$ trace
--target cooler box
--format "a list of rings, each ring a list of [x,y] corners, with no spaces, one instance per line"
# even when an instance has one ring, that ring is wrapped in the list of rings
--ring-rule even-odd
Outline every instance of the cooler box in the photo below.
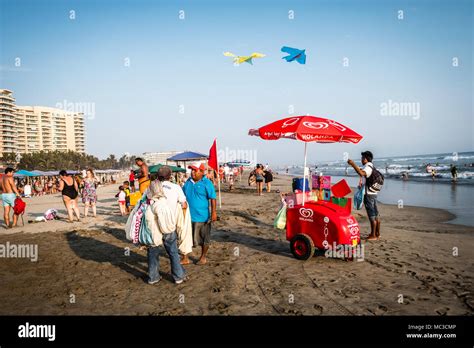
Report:
[[[303,192],[301,191],[295,193],[296,200],[295,203],[299,205],[303,203]],[[305,202],[308,202],[313,200],[312,197],[311,192],[305,192]]]
[[[333,196],[337,198],[341,198],[345,196],[350,193],[351,193],[351,189],[344,178],[337,183],[333,185],[331,189]]]
[[[331,187],[331,177],[329,176],[325,176],[313,175],[312,178],[312,188],[315,189],[321,190],[322,189],[330,189]]]
[[[293,192],[298,191],[296,190],[303,191],[303,178],[293,178],[292,186]],[[310,191],[309,180],[307,179],[305,179],[305,191],[309,192]]]
[[[332,197],[331,200],[332,203],[336,204],[345,209],[348,214],[350,214],[352,210],[352,199],[350,198],[342,198]]]

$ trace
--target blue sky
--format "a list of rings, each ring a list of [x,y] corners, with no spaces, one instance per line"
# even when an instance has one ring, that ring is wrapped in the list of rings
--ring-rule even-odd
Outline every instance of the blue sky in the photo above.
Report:
[[[308,114],[332,118],[350,127],[365,137],[360,144],[310,144],[309,161],[342,159],[344,151],[357,159],[361,150],[369,149],[379,156],[469,151],[474,149],[472,48],[473,44],[472,1],[238,1],[46,1],[0,0],[0,88],[12,89],[19,105],[54,106],[61,101],[95,103],[95,118],[87,121],[87,152],[103,157],[111,153],[117,154],[188,149],[207,152],[214,138],[218,138],[221,149],[257,151],[259,161],[279,165],[302,162],[303,144],[289,139],[271,142],[247,136],[248,130],[290,115],[289,108],[293,105],[295,115]],[[420,103],[420,117],[382,116],[380,104],[388,101]],[[284,45],[307,49],[307,64],[285,63],[280,49]],[[254,65],[233,66],[231,59],[222,55],[225,50],[244,56],[253,52],[265,53],[266,57],[254,60]],[[458,58],[460,66],[452,67],[453,56]],[[343,57],[349,58],[349,67],[343,67]],[[404,20],[398,20],[398,10],[403,10]],[[16,57],[21,57],[21,67],[15,67]],[[179,10],[184,10],[185,20],[179,18]],[[69,18],[71,9],[75,11],[75,20]],[[289,11],[294,11],[294,19],[289,19]],[[123,66],[128,57],[131,66]]]

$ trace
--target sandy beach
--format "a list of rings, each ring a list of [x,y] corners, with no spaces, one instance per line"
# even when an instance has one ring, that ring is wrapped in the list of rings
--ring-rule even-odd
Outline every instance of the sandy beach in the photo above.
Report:
[[[147,266],[146,253],[126,241],[123,229],[126,218],[119,215],[115,197],[117,184],[99,188],[98,217],[71,224],[61,221],[27,224],[28,220],[50,208],[58,208],[64,218],[66,213],[59,195],[37,197],[26,200],[28,214],[25,218],[25,226],[10,230],[0,229],[0,244],[38,244],[38,262],[16,258],[0,258],[0,314],[5,315],[105,315],[109,314],[148,315],[470,315],[474,314],[473,284],[474,228],[443,223],[454,216],[443,210],[416,207],[381,205],[382,239],[377,242],[365,242],[365,260],[360,262],[332,259],[316,256],[306,262],[296,260],[291,254],[283,232],[273,228],[273,220],[279,208],[279,195],[274,192],[257,197],[244,181],[231,193],[224,184],[219,220],[214,226],[208,266],[186,265],[190,280],[180,285],[172,284],[167,256],[160,258],[163,281],[153,287],[145,283]],[[277,176],[272,190],[290,191],[290,177]],[[352,212],[361,225],[362,236],[368,235],[368,221],[363,210]],[[453,257],[453,248],[457,248],[458,255]]]

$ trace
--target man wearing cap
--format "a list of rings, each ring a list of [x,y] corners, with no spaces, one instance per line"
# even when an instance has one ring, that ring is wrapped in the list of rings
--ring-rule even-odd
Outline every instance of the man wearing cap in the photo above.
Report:
[[[162,166],[158,171],[158,180],[161,184],[162,191],[166,200],[169,210],[174,216],[173,222],[177,220],[175,214],[177,210],[178,204],[180,204],[182,208],[187,208],[186,198],[180,186],[169,181],[172,175],[172,169],[168,166]],[[169,233],[163,233],[163,244],[169,256],[172,272],[172,274],[176,284],[180,284],[187,279],[187,276],[185,270],[180,262],[178,247],[178,237],[176,231]],[[159,282],[161,278],[159,275],[159,248],[157,246],[148,248],[148,260],[150,279],[148,283],[152,285]],[[153,195],[155,186],[153,182],[150,187],[148,193],[149,194]],[[153,199],[153,196],[147,198]]]
[[[207,263],[206,257],[210,244],[211,222],[217,220],[216,203],[216,193],[213,185],[209,179],[205,176],[206,168],[202,163],[199,167],[195,166],[188,166],[191,170],[191,176],[182,187],[189,206],[191,216],[193,232],[193,238],[194,246],[200,245],[202,249],[200,258],[197,264],[202,265]],[[211,211],[209,211],[209,202],[210,200]]]

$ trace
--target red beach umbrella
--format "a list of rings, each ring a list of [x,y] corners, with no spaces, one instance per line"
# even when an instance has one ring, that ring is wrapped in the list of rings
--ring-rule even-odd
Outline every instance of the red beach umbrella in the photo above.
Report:
[[[276,140],[281,138],[285,138],[299,140],[305,142],[304,161],[304,180],[306,177],[307,148],[307,142],[327,143],[344,142],[358,144],[363,137],[346,126],[330,119],[312,116],[295,116],[282,119],[256,129],[250,129],[248,134],[254,136],[259,136],[263,139],[268,140]],[[305,195],[303,195],[303,206],[305,199]],[[303,192],[305,192],[305,188],[303,185]]]

